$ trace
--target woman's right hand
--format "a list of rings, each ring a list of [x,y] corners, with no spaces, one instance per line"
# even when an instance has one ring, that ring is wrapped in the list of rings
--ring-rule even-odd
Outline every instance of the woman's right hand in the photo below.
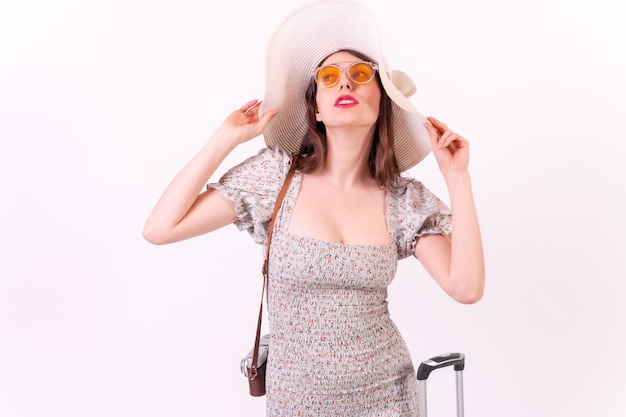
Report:
[[[274,116],[277,114],[277,110],[271,110],[267,111],[259,118],[259,108],[262,102],[254,98],[246,103],[237,110],[228,115],[224,122],[220,127],[216,135],[227,138],[232,138],[234,146],[248,141],[261,134]]]

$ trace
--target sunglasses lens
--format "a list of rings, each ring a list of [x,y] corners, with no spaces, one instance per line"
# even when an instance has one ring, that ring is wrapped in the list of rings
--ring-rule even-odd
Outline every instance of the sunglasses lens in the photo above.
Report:
[[[362,61],[351,66],[349,70],[350,77],[354,82],[362,84],[366,83],[372,80],[374,76],[375,72],[371,65]]]
[[[341,75],[341,71],[338,67],[334,66],[325,66],[320,68],[317,72],[316,81],[321,85],[327,87],[336,84]]]
[[[364,62],[357,62],[348,67],[344,67],[348,72],[349,78],[354,82],[358,84],[365,84],[371,81],[375,75],[375,69],[370,63]],[[318,69],[316,75],[316,83],[325,87],[331,87],[338,83],[341,76],[343,69],[336,65],[327,65]]]

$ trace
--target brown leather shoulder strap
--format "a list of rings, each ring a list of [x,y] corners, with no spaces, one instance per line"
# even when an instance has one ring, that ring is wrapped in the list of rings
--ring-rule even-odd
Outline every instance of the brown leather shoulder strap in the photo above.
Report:
[[[257,375],[258,357],[261,331],[264,295],[268,277],[268,265],[271,240],[273,233],[274,225],[277,214],[282,204],[283,199],[294,175],[297,158],[298,156],[296,155],[292,157],[291,165],[282,187],[277,198],[272,216],[269,225],[265,257],[262,268],[263,283],[257,327],[251,367],[248,375],[251,380],[255,379]]]

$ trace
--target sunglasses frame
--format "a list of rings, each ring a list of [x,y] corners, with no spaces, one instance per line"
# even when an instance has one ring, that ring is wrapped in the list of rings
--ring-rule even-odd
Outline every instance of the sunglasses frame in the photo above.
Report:
[[[330,88],[335,86],[340,80],[344,70],[353,68],[355,65],[364,64],[368,65],[373,71],[371,78],[364,82],[360,82],[353,79],[349,70],[347,73],[350,80],[355,83],[361,85],[366,84],[372,81],[375,77],[378,70],[378,64],[372,62],[366,61],[344,61],[346,62],[350,62],[350,65],[346,66],[340,66],[336,64],[330,64],[324,65],[319,67],[314,70],[312,75],[315,81],[318,85],[326,88]],[[334,83],[327,85],[323,84],[318,81],[318,75],[321,70],[329,67],[333,67],[339,69],[339,75]],[[339,64],[344,62],[340,62]]]

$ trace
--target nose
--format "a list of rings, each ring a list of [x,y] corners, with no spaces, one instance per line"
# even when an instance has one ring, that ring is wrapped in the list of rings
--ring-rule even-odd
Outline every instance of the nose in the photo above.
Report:
[[[339,82],[340,86],[340,89],[347,88],[345,89],[351,90],[352,88],[352,80],[348,74],[348,70],[345,69],[341,71],[341,73]]]

